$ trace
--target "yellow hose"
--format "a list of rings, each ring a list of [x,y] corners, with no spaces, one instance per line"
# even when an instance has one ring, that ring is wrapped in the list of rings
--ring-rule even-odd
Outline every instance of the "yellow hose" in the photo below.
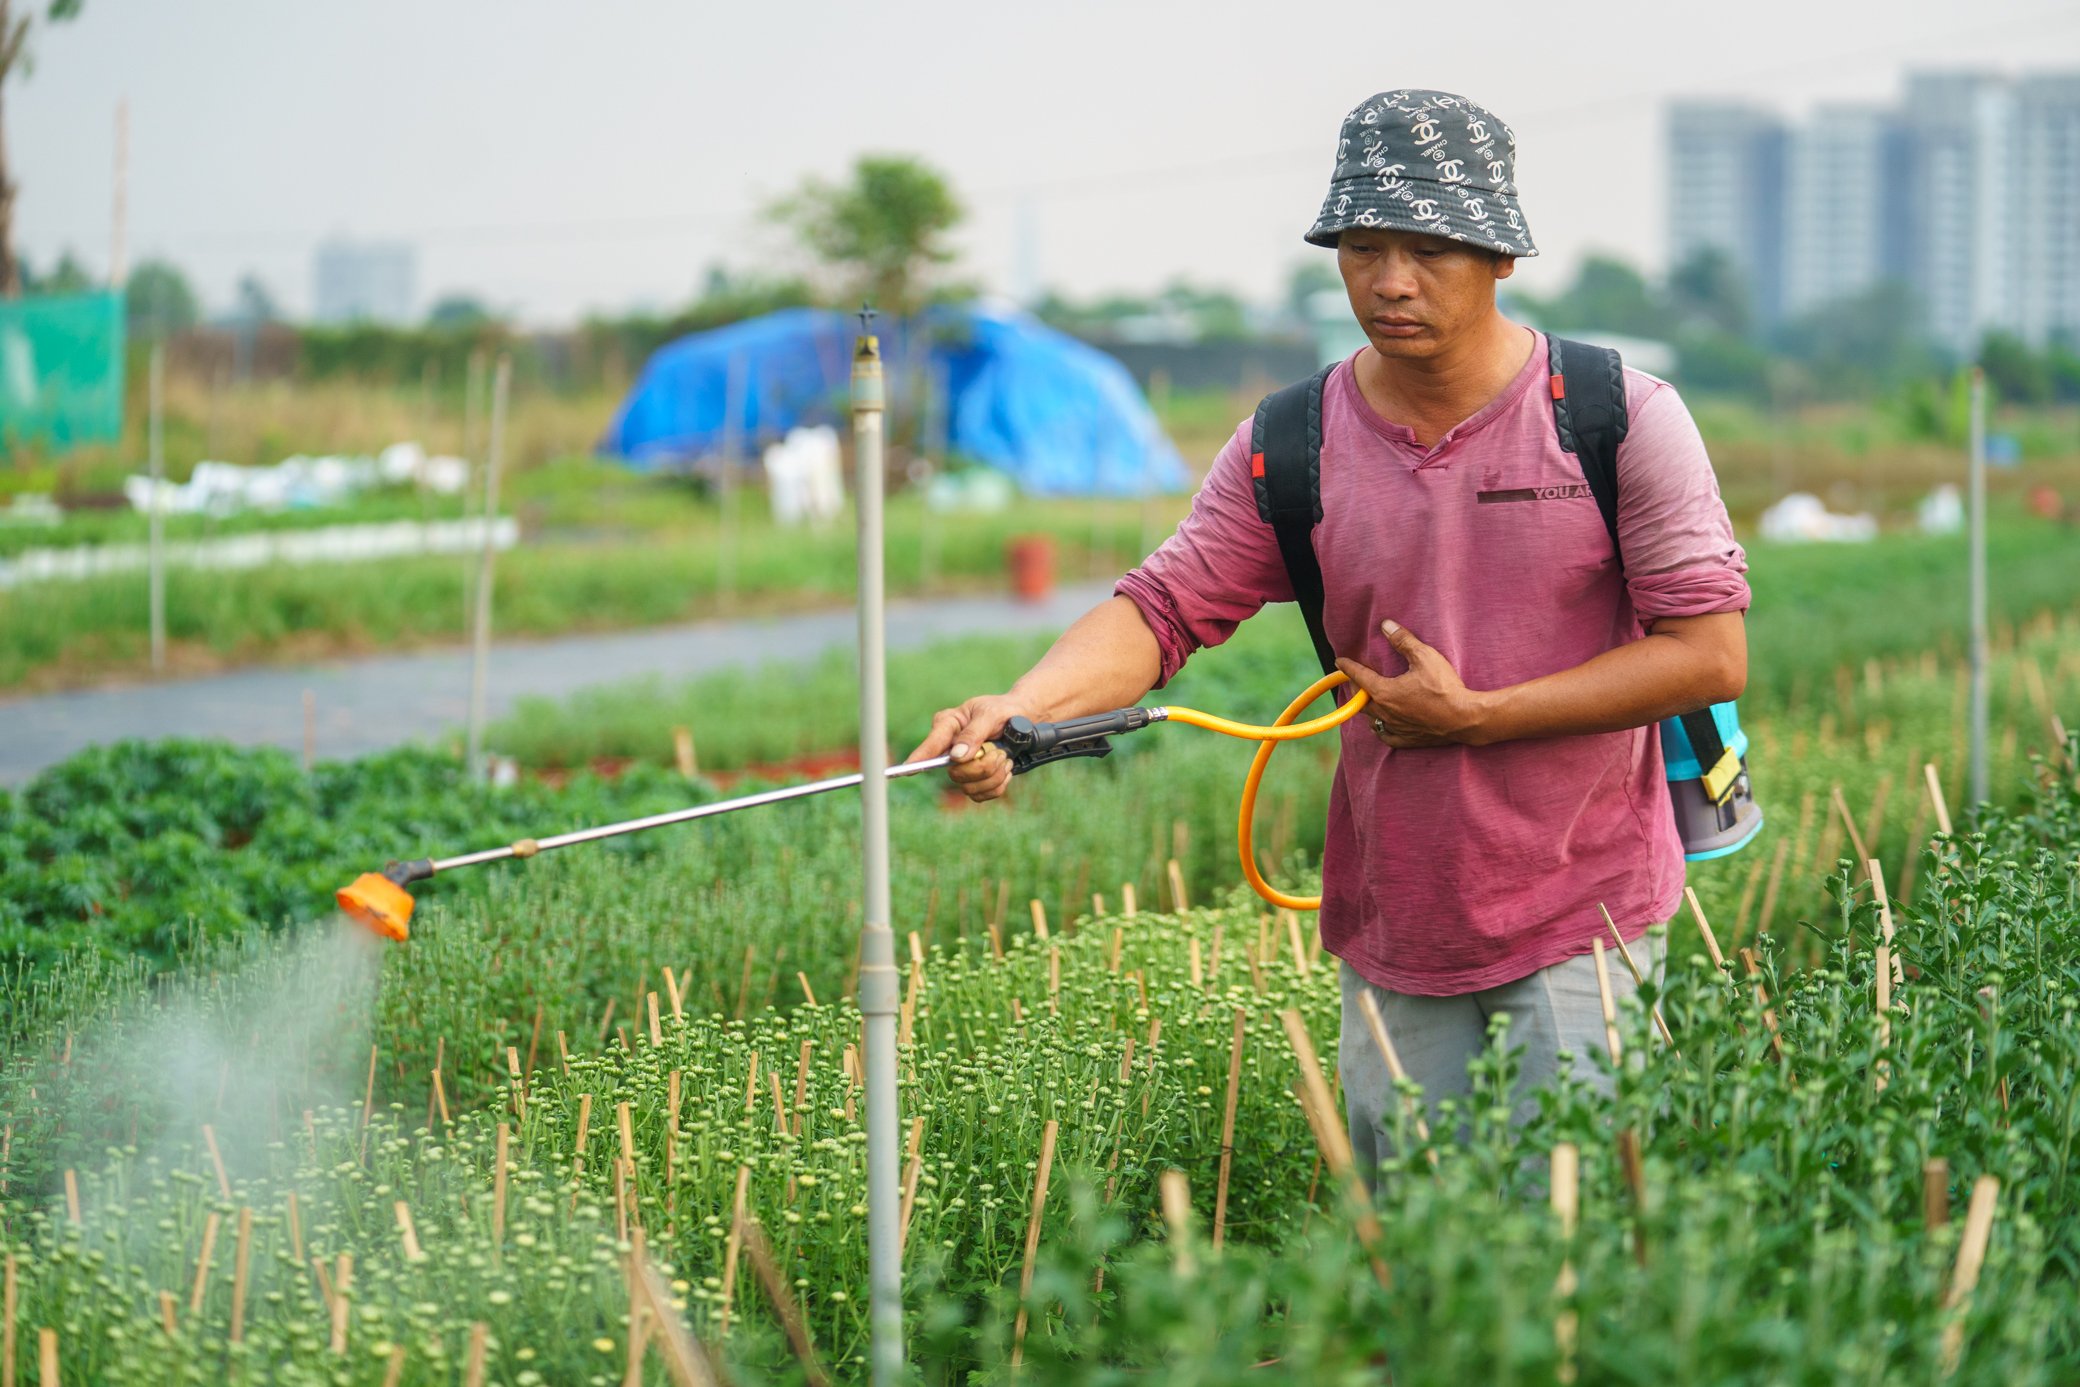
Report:
[[[1253,814],[1260,783],[1273,751],[1280,743],[1312,736],[1337,728],[1364,709],[1369,700],[1364,690],[1355,691],[1340,709],[1306,722],[1294,722],[1299,713],[1323,694],[1350,681],[1346,675],[1338,671],[1324,676],[1292,701],[1271,726],[1240,723],[1189,708],[1169,707],[1168,720],[1260,743],[1246,777],[1238,817],[1238,848],[1244,875],[1255,892],[1278,907],[1313,912],[1320,908],[1321,898],[1289,895],[1266,883],[1254,859],[1252,839]]]

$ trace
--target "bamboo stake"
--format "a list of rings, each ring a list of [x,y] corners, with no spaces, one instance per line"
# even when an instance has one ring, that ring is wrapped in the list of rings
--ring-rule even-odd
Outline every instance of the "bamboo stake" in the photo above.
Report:
[[[520,1064],[517,1048],[509,1045],[506,1049],[508,1073],[512,1085],[515,1115],[517,1120],[524,1123],[526,1119],[526,1087]]]
[[[1830,794],[1832,803],[1842,826],[1859,862],[1867,862],[1870,857],[1861,833],[1848,806],[1841,785],[1837,783],[1831,787]]]
[[[1300,928],[1297,912],[1282,910],[1296,970],[1303,981],[1311,979],[1311,965],[1302,941]]]
[[[1026,1234],[1020,1286],[1020,1307],[1015,1324],[1011,1367],[1015,1371],[1022,1365],[1023,1343],[1029,1320],[1029,1305],[1037,1253],[1058,1133],[1058,1120],[1051,1118],[1045,1122]]]
[[[1030,901],[1030,909],[1034,932],[1037,939],[1042,942],[1049,942],[1050,936],[1045,907],[1040,899],[1033,897]]]
[[[1952,823],[1943,792],[1937,768],[1933,762],[1924,764],[1924,776],[1929,796],[1935,812],[1938,831],[1945,836],[1953,835]]]
[[[668,1294],[651,1262],[646,1257],[635,1264],[636,1285],[647,1306],[657,1342],[675,1387],[716,1387],[718,1378],[706,1354],[674,1309]]]
[[[207,1281],[220,1220],[220,1215],[212,1210],[206,1217],[201,1248],[190,1297],[190,1314],[200,1314],[207,1287]]]
[[[1341,1182],[1353,1213],[1355,1230],[1369,1257],[1374,1275],[1383,1289],[1391,1289],[1391,1278],[1378,1250],[1381,1231],[1370,1198],[1356,1170],[1347,1132],[1343,1128],[1301,1015],[1296,1009],[1286,1008],[1279,1015],[1301,1069],[1303,1104],[1319,1149],[1333,1176]]]
[[[510,1139],[510,1125],[502,1122],[497,1124],[495,1143],[495,1164],[493,1188],[492,1235],[494,1261],[498,1258],[502,1248],[506,1208],[508,1155]]]
[[[1941,1371],[1946,1378],[1955,1372],[1963,1345],[1964,1323],[1971,1296],[1981,1272],[1994,1218],[2000,1181],[1994,1176],[1982,1175],[1975,1183],[1959,1245],[1951,1286],[1945,1297],[1944,1308],[1951,1316],[1942,1336]]]
[[[417,1238],[415,1227],[408,1205],[405,1200],[396,1200],[394,1204],[394,1215],[400,1231],[401,1240],[406,1260],[414,1263],[424,1260],[425,1255]]]
[[[900,1253],[907,1244],[907,1235],[915,1205],[915,1193],[921,1174],[921,1143],[925,1122],[922,1115],[912,1118],[907,1141],[906,1162],[900,1208],[898,1248]]]
[[[173,1293],[162,1289],[158,1292],[162,1329],[169,1338],[175,1336],[177,1332],[176,1310],[177,1300]],[[9,1361],[10,1371],[4,1381],[11,1387],[12,1381],[11,1365],[12,1349],[10,1343],[9,1352]]]
[[[1205,985],[1202,953],[1198,938],[1194,935],[1188,938],[1188,958],[1190,982],[1194,990],[1203,991]]]
[[[1879,944],[1881,971],[1888,975],[1891,984],[1900,985],[1904,983],[1903,966],[1892,949],[1894,937],[1894,921],[1885,885],[1882,863],[1874,859],[1867,864],[1880,917],[1881,935]]]
[[[1776,1058],[1781,1063],[1784,1059],[1784,1053],[1774,1012],[1769,1003],[1767,991],[1759,979],[1760,971],[1755,955],[1751,949],[1744,947],[1738,952],[1748,976],[1756,980],[1753,987],[1755,999],[1770,1035],[1771,1045]]]
[[[1174,912],[1181,914],[1186,912],[1190,909],[1180,864],[1176,857],[1172,857],[1167,864],[1167,874],[1171,892]]]
[[[40,1387],[60,1387],[60,1363],[57,1330],[50,1328],[39,1328],[39,1375]]]
[[[1175,1271],[1180,1277],[1191,1278],[1196,1272],[1196,1260],[1191,1249],[1191,1208],[1188,1179],[1182,1171],[1173,1168],[1164,1170],[1159,1177],[1159,1188],[1169,1239],[1173,1248]]]
[[[1614,1073],[1622,1067],[1622,1051],[1616,1011],[1606,958],[1601,937],[1592,938],[1592,952],[1600,997],[1607,1046]]]
[[[662,969],[674,1021],[683,1021],[682,991],[671,967],[667,966]]]
[[[218,1180],[222,1198],[228,1203],[232,1197],[227,1172],[213,1128],[210,1124],[202,1124],[201,1131]]]
[[[792,1131],[798,1138],[801,1134],[804,1114],[807,1081],[813,1045],[812,1040],[804,1039],[801,1048],[794,1090],[793,1113],[791,1124]]]
[[[63,1178],[69,1222],[76,1227],[81,1226],[83,1221],[76,1169],[66,1168]]]
[[[470,1329],[465,1371],[465,1387],[483,1387],[484,1381],[488,1326],[484,1321],[476,1321],[471,1324]]]
[[[1763,895],[1757,926],[1757,933],[1766,934],[1770,932],[1783,878],[1787,867],[1792,842],[1787,838],[1779,841],[1773,856]]]
[[[1393,1082],[1398,1087],[1408,1076],[1388,1033],[1377,1003],[1368,987],[1360,991],[1360,1007],[1375,1045],[1379,1050]],[[1418,1100],[1402,1095],[1403,1111],[1410,1116],[1419,1140],[1429,1147],[1431,1130],[1417,1105]],[[1433,1147],[1426,1153],[1433,1170],[1439,1165],[1439,1155]]]
[[[452,1124],[444,1089],[441,1071],[437,1068],[432,1075],[433,1089],[439,1108],[441,1121],[444,1127]]]
[[[661,1047],[663,1040],[659,1009],[658,994],[653,990],[646,993],[649,1033],[653,1047]]]
[[[731,1227],[726,1240],[725,1257],[720,1291],[721,1305],[718,1334],[725,1337],[728,1333],[738,1264],[743,1245],[746,1214],[748,1183],[751,1172],[749,1165],[739,1165],[733,1198]]]
[[[758,1278],[777,1311],[790,1344],[812,1387],[823,1387],[828,1382],[816,1358],[813,1345],[789,1287],[775,1263],[758,1221],[751,1219],[746,1221],[744,1245]]]
[[[1217,1255],[1223,1246],[1230,1175],[1234,1148],[1234,1132],[1239,1093],[1240,1071],[1245,1029],[1245,1012],[1237,1006],[1233,1011],[1232,1039],[1223,1117],[1211,1246]]]
[[[1923,1213],[1925,1229],[1932,1230],[1945,1226],[1949,1220],[1950,1207],[1949,1190],[1950,1169],[1946,1158],[1934,1157],[1925,1162],[1923,1168]]]
[[[1136,890],[1133,882],[1124,882],[1121,887],[1122,908],[1121,913],[1124,918],[1131,919],[1137,916],[1137,905]]]
[[[333,1291],[330,1346],[333,1353],[344,1356],[347,1351],[353,1259],[351,1254],[341,1253],[336,1257]]]
[[[295,1261],[300,1266],[304,1260],[304,1253],[298,1196],[292,1189],[286,1196],[287,1220],[292,1242],[292,1249]]]
[[[1599,908],[1622,959],[1635,982],[1636,987],[1643,987],[1645,982],[1644,976],[1619,932],[1606,907],[1599,903]],[[1670,1050],[1680,1056],[1671,1033],[1657,1005],[1649,1012],[1657,1029]]]
[[[1572,1143],[1559,1143],[1553,1148],[1550,1159],[1551,1187],[1551,1206],[1558,1220],[1563,1244],[1571,1247],[1575,1236],[1578,1214],[1579,1152]],[[1570,1306],[1564,1306],[1555,1317],[1555,1340],[1560,1360],[1556,1373],[1557,1380],[1564,1384],[1573,1383],[1577,1375],[1575,1362],[1578,1331],[1578,1313]],[[1577,1277],[1570,1258],[1563,1259],[1553,1292],[1556,1299],[1566,1302],[1576,1294]]]
[[[1048,1003],[1050,1014],[1057,1014],[1059,1009],[1060,975],[1060,956],[1058,946],[1049,945]]]
[[[16,1255],[8,1252],[4,1260],[4,1273],[0,1273],[0,1387],[16,1387],[16,1330],[18,1310],[18,1267]],[[170,1324],[167,1332],[172,1332]]]
[[[1216,985],[1220,968],[1222,952],[1224,922],[1216,920],[1211,940],[1207,964],[1206,983],[1209,988]]]
[[[806,1000],[808,1006],[813,1008],[819,1005],[805,972],[798,971],[797,978]]]
[[[406,1352],[404,1345],[394,1345],[390,1354],[383,1382],[383,1387],[400,1387],[406,1358]]]
[[[759,1053],[753,1050],[748,1071],[744,1103],[744,1111],[749,1114],[754,1107],[760,1060]]]
[[[249,1206],[239,1209],[234,1261],[234,1279],[229,1331],[229,1343],[237,1344],[243,1341],[246,1296],[249,1284],[251,1238],[253,1215]]]

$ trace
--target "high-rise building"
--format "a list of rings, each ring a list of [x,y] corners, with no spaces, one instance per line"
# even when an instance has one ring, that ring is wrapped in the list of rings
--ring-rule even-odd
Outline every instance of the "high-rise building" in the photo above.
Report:
[[[1752,311],[1759,322],[1775,321],[1783,298],[1781,214],[1785,130],[1780,118],[1749,105],[1708,102],[1676,102],[1670,109],[1668,130],[1670,266],[1680,266],[1701,252],[1716,251],[1725,255],[1748,286]]]
[[[319,244],[314,257],[314,319],[326,323],[365,322],[400,324],[411,320],[415,297],[416,251],[410,244],[390,242],[358,242],[336,239]]]
[[[2001,79],[1984,73],[1911,73],[1906,83],[1901,119],[1908,134],[1908,265],[1931,338],[1956,353],[1968,352],[1990,324],[2007,319],[2009,201],[2005,194],[2005,160],[1981,160],[1981,148],[2002,144],[2008,94]]]
[[[1865,292],[1888,279],[1905,279],[1908,244],[1904,199],[1907,144],[1898,123],[1885,111],[1865,107],[1825,106],[1791,132],[1786,151],[1783,212],[1784,312],[1793,317]]]
[[[2013,86],[2009,196],[2012,220],[2013,330],[2035,346],[2054,338],[2080,345],[2080,72],[2026,76]]]
[[[1669,217],[1672,266],[1708,245],[1724,250],[1755,288],[1758,317],[1765,324],[1817,311],[1890,281],[1911,292],[1928,337],[1960,356],[1971,352],[1989,331],[2013,332],[2032,344],[2080,338],[2080,73],[2047,73],[2018,78],[1961,70],[1909,74],[1899,107],[1827,106],[1793,126],[1751,106],[1679,101],[1669,108]]]

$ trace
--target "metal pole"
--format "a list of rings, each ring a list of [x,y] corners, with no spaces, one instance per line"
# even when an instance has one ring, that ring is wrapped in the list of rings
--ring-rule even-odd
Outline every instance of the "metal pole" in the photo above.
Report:
[[[482,780],[484,768],[483,737],[486,714],[495,550],[494,540],[503,443],[511,370],[510,355],[500,354],[494,378],[484,494],[482,542],[476,584],[470,700],[467,743],[467,774],[472,781]]]
[[[720,531],[718,545],[718,595],[726,599],[734,593],[734,524],[736,471],[746,432],[744,422],[748,364],[742,352],[731,354],[725,369],[725,416],[723,430],[723,445],[718,478],[718,511]]]
[[[1974,806],[1989,799],[1988,743],[1990,712],[1986,530],[1986,405],[1984,371],[1974,367],[1971,378],[1970,409],[1969,518],[1970,663],[1970,797]]]
[[[129,134],[127,97],[119,99],[116,115],[115,151],[112,195],[109,281],[112,288],[121,290],[127,281],[127,185]]]
[[[860,734],[863,847],[863,904],[859,1004],[864,1020],[868,1146],[869,1230],[872,1382],[878,1387],[891,1387],[902,1375],[904,1362],[900,1249],[896,1030],[899,994],[892,932],[889,881],[883,537],[885,388],[878,339],[868,332],[872,311],[864,310],[852,370],[852,408],[856,461],[860,661]]]
[[[462,424],[460,449],[465,465],[465,482],[462,501],[462,518],[466,523],[470,518],[477,468],[476,435],[477,420],[482,406],[485,358],[482,349],[474,349],[469,356]],[[463,566],[462,601],[462,616],[465,629],[470,627],[474,610],[474,601],[471,566],[466,559]]]
[[[149,529],[149,619],[151,668],[156,673],[164,672],[166,660],[164,542],[163,371],[164,343],[154,343],[149,360],[149,392],[148,447],[151,494]]]

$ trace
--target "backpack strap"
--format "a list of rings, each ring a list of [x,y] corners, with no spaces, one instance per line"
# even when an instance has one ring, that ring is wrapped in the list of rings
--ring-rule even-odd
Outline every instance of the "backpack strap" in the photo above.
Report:
[[[1549,384],[1557,436],[1563,450],[1575,455],[1600,511],[1622,569],[1623,560],[1618,533],[1618,450],[1630,426],[1619,352],[1548,333]],[[1723,798],[1738,770],[1738,757],[1731,757],[1709,708],[1678,716],[1715,803]]]
[[[1324,672],[1335,671],[1335,654],[1324,628],[1325,585],[1311,533],[1322,517],[1320,479],[1323,388],[1334,364],[1308,378],[1265,396],[1254,413],[1251,437],[1251,472],[1258,515],[1273,528],[1289,580]]]
[[[1622,569],[1623,557],[1619,544],[1617,454],[1629,427],[1621,358],[1616,350],[1573,341],[1548,333],[1549,383],[1556,431],[1561,448],[1576,457],[1599,509]]]

